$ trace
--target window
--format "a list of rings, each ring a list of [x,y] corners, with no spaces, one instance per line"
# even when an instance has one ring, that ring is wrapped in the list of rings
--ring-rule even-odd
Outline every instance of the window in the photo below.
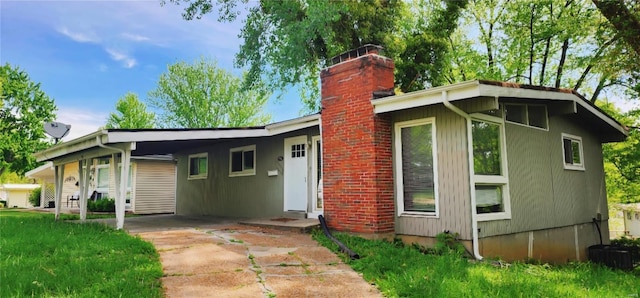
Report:
[[[230,172],[229,176],[242,176],[255,175],[255,165],[256,149],[255,145],[248,146],[230,149]]]
[[[109,159],[99,159],[98,164],[96,168],[96,191],[105,195],[108,196],[110,180],[110,176]]]
[[[576,136],[562,133],[564,168],[568,170],[584,170],[584,159],[582,145],[582,141],[581,137]]]
[[[525,125],[537,128],[543,129],[547,129],[548,127],[547,115],[546,106],[542,105],[516,104],[504,104],[505,113],[505,117],[506,121]]]
[[[208,153],[201,153],[189,155],[189,159],[188,170],[189,172],[188,179],[203,179],[207,178],[208,170]]]
[[[397,182],[398,215],[417,215],[438,216],[437,158],[435,130],[435,118],[416,120],[397,123],[395,129],[396,162]]]
[[[482,117],[482,119],[474,119],[471,121],[472,125],[472,139],[475,188],[476,210],[479,220],[485,220],[506,219],[510,218],[510,211],[508,189],[508,180],[506,170],[506,159],[504,147],[504,136],[502,124],[489,119],[488,117]]]

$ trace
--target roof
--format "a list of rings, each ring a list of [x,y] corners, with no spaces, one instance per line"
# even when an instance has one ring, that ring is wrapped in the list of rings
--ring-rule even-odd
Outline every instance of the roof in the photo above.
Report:
[[[2,184],[1,186],[0,184],[0,189],[7,190],[32,190],[37,188],[41,186],[38,184]]]
[[[469,81],[392,96],[372,100],[375,113],[383,113],[431,105],[440,104],[446,101],[453,102],[468,99],[493,97],[491,98],[504,98],[520,100],[547,101],[563,102],[574,105],[573,112],[579,116],[588,119],[597,128],[604,141],[620,141],[625,139],[628,134],[626,129],[617,121],[573,90],[513,83],[482,80]]]
[[[118,149],[112,146],[124,145],[131,146],[133,155],[141,156],[147,155],[170,154],[185,148],[185,141],[193,145],[206,145],[208,141],[241,138],[251,138],[271,136],[320,125],[320,114],[314,114],[307,116],[262,126],[231,128],[200,128],[194,129],[190,128],[178,129],[105,129],[65,142],[61,143],[34,154],[38,161],[48,161],[55,160],[60,157],[93,149],[101,149],[104,156]]]

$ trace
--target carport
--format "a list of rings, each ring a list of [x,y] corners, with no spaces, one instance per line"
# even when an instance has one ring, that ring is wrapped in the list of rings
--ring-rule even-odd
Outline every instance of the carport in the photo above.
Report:
[[[68,163],[77,162],[79,170],[78,176],[80,217],[82,222],[86,220],[88,194],[90,178],[90,166],[96,158],[109,158],[109,165],[121,165],[119,171],[116,166],[110,166],[110,173],[115,179],[115,185],[116,229],[122,229],[124,225],[125,204],[129,170],[132,156],[141,156],[173,154],[186,148],[204,147],[213,146],[230,139],[252,138],[267,137],[315,125],[319,122],[319,115],[312,115],[283,122],[262,126],[239,128],[174,129],[108,129],[100,130],[67,142],[60,143],[47,149],[34,154],[38,162],[49,161],[53,164],[55,193],[55,219],[59,220],[64,174],[64,165]]]

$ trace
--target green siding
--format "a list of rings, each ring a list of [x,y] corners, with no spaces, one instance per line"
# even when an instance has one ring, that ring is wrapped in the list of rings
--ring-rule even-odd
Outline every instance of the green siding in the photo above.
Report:
[[[554,116],[549,118],[549,131],[540,130],[510,123],[505,123],[511,207],[512,216],[510,220],[479,222],[480,237],[484,237],[567,226],[590,222],[599,212],[603,219],[607,218],[606,194],[601,146],[600,141],[574,122],[571,116]],[[565,170],[563,164],[562,132],[580,136],[583,144],[585,171]]]
[[[277,160],[284,155],[284,139],[288,137],[307,135],[310,142],[311,136],[319,134],[318,128],[310,128],[277,136],[258,138],[250,138],[222,141],[206,147],[189,149],[175,155],[178,160],[177,189],[177,198],[176,213],[182,215],[210,215],[232,217],[271,217],[284,215],[284,201],[283,197],[284,177],[284,161]],[[256,145],[256,175],[235,177],[229,177],[229,149],[249,145]],[[208,152],[208,177],[204,179],[188,180],[188,155],[202,152]],[[278,170],[278,175],[270,177],[266,174],[268,170]]]
[[[439,198],[439,218],[423,217],[398,216],[396,211],[396,233],[400,234],[433,237],[445,230],[459,233],[464,240],[471,239],[471,230],[468,169],[468,161],[466,137],[466,123],[465,119],[447,109],[441,105],[412,109],[398,112],[393,114],[393,123],[430,117],[436,117],[436,134],[438,166],[437,170],[438,176]],[[398,173],[394,173],[397,179]]]

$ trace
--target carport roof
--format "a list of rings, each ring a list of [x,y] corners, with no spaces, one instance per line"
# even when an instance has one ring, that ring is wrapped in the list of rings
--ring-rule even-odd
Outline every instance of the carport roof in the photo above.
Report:
[[[52,161],[56,164],[62,163],[74,158],[65,158],[70,156],[93,157],[109,154],[128,146],[132,149],[131,153],[135,156],[140,156],[156,154],[171,154],[184,149],[188,146],[201,146],[214,143],[220,140],[242,138],[251,138],[271,136],[319,125],[320,115],[316,114],[262,126],[235,128],[209,128],[187,129],[104,129],[54,146],[34,154],[38,161]]]

